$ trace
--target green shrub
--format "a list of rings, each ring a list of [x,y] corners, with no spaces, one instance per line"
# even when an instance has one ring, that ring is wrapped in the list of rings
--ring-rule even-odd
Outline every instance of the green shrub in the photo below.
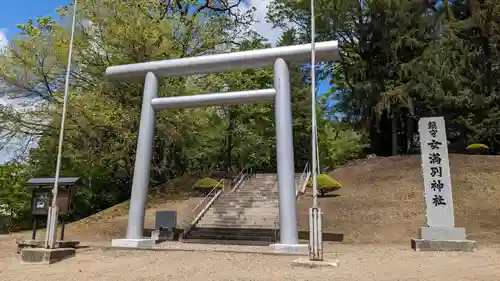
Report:
[[[317,176],[317,184],[318,190],[321,196],[323,196],[327,193],[335,191],[341,188],[341,184],[332,178],[327,174],[321,174]],[[312,187],[312,177],[308,182],[308,187]]]
[[[467,146],[466,150],[476,154],[484,154],[488,152],[489,148],[487,145],[478,143],[474,143]]]
[[[193,187],[195,189],[206,190],[206,189],[210,190],[217,186],[218,182],[219,183],[217,180],[211,178],[205,178],[198,180]],[[220,183],[218,187],[220,188],[223,186]]]
[[[325,125],[318,128],[320,161],[324,170],[332,170],[336,167],[347,163],[352,160],[362,158],[364,155],[364,151],[369,145],[365,136],[360,132],[344,127],[340,124],[328,124],[330,125]]]

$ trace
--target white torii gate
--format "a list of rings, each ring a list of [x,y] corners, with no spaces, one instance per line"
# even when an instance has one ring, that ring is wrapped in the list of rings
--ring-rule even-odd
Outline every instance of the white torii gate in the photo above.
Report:
[[[156,111],[169,108],[188,108],[265,102],[274,100],[275,104],[277,167],[279,195],[280,236],[280,246],[294,248],[298,246],[298,235],[296,211],[295,176],[293,143],[290,76],[287,62],[306,63],[311,59],[311,44],[288,46],[240,52],[132,64],[108,67],[105,75],[111,79],[145,79],[144,86],[144,91],[138,139],[128,221],[127,235],[125,239],[116,239],[112,241],[112,246],[125,247],[151,247],[155,242],[142,236],[147,199],[156,115]],[[158,79],[165,77],[175,77],[226,72],[237,70],[262,68],[274,66],[274,88],[225,93],[216,93],[186,96],[158,98],[157,94],[158,90]],[[315,43],[316,62],[337,61],[340,57],[337,41]]]

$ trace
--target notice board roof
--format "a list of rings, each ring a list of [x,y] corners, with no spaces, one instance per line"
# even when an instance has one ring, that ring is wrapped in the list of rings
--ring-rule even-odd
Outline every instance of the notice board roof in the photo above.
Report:
[[[55,181],[55,178],[32,178],[27,181],[26,186],[33,187],[37,186],[40,187],[53,186]],[[67,187],[72,186],[76,186],[81,185],[81,179],[78,177],[60,177],[59,179],[58,186],[65,186]]]

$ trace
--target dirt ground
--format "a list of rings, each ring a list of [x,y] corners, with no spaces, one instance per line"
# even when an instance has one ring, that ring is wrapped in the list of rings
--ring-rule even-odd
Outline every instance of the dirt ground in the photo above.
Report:
[[[365,244],[361,245],[339,244],[325,244],[325,259],[334,259],[338,257],[340,264],[338,268],[304,268],[292,266],[291,262],[298,257],[266,255],[243,253],[170,251],[154,252],[150,251],[78,250],[77,256],[49,266],[35,265],[24,265],[20,263],[19,256],[15,254],[13,239],[0,239],[0,280],[11,281],[39,280],[66,281],[74,280],[111,281],[136,281],[175,280],[181,281],[204,280],[208,281],[265,280],[297,280],[376,281],[422,281],[463,281],[497,281],[500,274],[500,246],[482,246],[476,253],[440,252],[413,252],[408,245]]]

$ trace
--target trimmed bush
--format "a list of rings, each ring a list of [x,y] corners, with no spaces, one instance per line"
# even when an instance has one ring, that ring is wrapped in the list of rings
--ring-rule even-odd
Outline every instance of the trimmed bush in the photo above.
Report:
[[[479,154],[485,154],[488,152],[489,148],[487,145],[478,143],[474,143],[467,146],[466,150],[472,153]]]
[[[324,196],[327,193],[335,191],[341,188],[342,187],[339,182],[338,182],[332,178],[327,174],[321,174],[317,176],[317,180],[318,190],[320,194],[320,196]],[[308,187],[312,187],[312,177],[308,182]]]
[[[208,178],[204,178],[197,181],[193,187],[195,189],[206,190],[206,189],[210,190],[217,186],[218,182],[218,181],[212,178],[210,178],[206,177]],[[222,184],[220,184],[219,187],[222,187]]]

